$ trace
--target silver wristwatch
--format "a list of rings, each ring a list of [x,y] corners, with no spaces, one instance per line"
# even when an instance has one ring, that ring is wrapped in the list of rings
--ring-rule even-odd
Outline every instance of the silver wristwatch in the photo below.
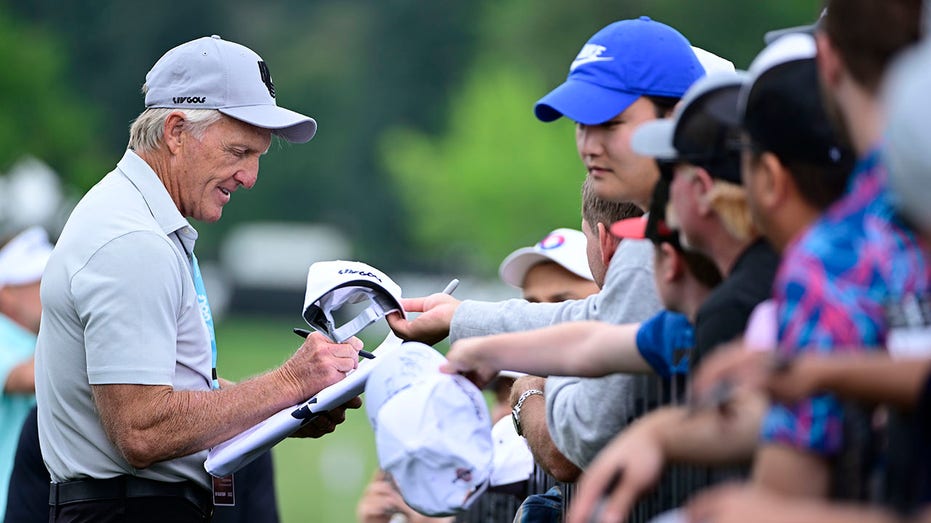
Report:
[[[524,436],[521,425],[520,413],[524,402],[527,398],[533,395],[543,395],[544,391],[537,389],[529,389],[522,393],[516,403],[512,410],[512,419],[516,433],[520,436]]]

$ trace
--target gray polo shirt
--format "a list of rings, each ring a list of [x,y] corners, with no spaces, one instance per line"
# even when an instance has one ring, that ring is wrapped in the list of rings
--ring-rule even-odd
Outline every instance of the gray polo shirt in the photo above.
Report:
[[[126,473],[161,481],[193,480],[209,488],[208,477],[203,467],[206,451],[135,470],[104,433],[91,392],[91,385],[114,384],[168,385],[177,390],[209,390],[211,381],[211,342],[197,305],[189,258],[198,235],[180,213],[156,174],[135,152],[127,151],[117,166],[84,196],[68,219],[49,261],[41,283],[43,314],[36,350],[36,390],[41,451],[54,483],[87,477],[103,479]]]

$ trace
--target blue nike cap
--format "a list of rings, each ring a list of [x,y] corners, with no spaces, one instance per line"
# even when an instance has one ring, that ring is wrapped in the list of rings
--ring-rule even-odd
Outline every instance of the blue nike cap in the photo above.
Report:
[[[623,20],[608,25],[589,39],[572,63],[566,81],[538,101],[533,111],[540,121],[549,122],[564,116],[582,124],[594,125],[606,122],[622,112],[642,95],[680,98],[697,79],[703,76],[705,72],[688,40],[679,32],[667,25],[643,16],[637,19]]]

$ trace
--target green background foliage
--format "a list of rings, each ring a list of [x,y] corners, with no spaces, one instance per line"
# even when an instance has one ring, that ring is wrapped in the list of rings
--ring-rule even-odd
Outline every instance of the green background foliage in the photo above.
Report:
[[[430,2],[419,0],[366,1],[292,0],[259,3],[237,0],[140,2],[108,0],[88,4],[58,0],[7,0],[0,2],[0,46],[6,65],[0,72],[3,96],[0,102],[0,170],[22,154],[31,153],[49,162],[76,192],[82,192],[112,168],[126,144],[128,123],[143,109],[140,89],[146,71],[165,50],[195,37],[216,34],[255,48],[270,66],[281,104],[316,116],[320,134],[308,145],[277,144],[264,160],[257,189],[227,209],[221,222],[201,228],[200,255],[206,260],[216,256],[221,239],[233,225],[247,220],[312,221],[335,225],[354,240],[355,256],[387,270],[452,269],[491,274],[497,257],[515,245],[533,241],[554,226],[574,225],[581,170],[573,150],[571,132],[538,123],[531,115],[532,103],[565,78],[567,66],[587,38],[610,21],[646,14],[679,28],[694,44],[723,55],[744,68],[762,45],[762,34],[768,29],[811,22],[820,8],[817,0],[776,0],[757,2],[669,0],[579,1],[537,0]],[[450,178],[480,172],[485,178],[454,181]],[[429,172],[444,176],[425,182]]]
[[[441,136],[435,137],[407,128],[389,130],[384,136],[380,148],[388,171],[397,182],[402,201],[415,216],[410,225],[415,234],[415,249],[441,256],[450,264],[465,263],[466,268],[493,267],[517,245],[528,245],[540,240],[541,232],[564,226],[578,228],[580,221],[580,187],[585,174],[575,153],[572,124],[563,120],[551,125],[539,125],[527,109],[534,101],[534,86],[539,84],[534,74],[491,64],[478,64],[461,91],[453,95],[448,127]]]

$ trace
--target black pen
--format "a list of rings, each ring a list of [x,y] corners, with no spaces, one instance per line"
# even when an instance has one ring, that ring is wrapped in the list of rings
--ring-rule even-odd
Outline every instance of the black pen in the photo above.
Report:
[[[307,338],[311,333],[311,331],[305,329],[299,328],[293,328],[293,332],[299,336],[303,338]],[[360,349],[358,352],[361,357],[368,359],[373,359],[376,357],[373,353]]]

